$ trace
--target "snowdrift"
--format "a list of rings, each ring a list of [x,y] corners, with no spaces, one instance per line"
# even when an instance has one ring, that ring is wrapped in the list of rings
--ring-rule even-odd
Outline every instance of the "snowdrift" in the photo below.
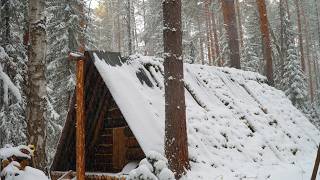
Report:
[[[299,110],[294,107],[283,92],[267,85],[265,77],[258,74],[234,69],[185,64],[184,68],[188,134],[189,156],[191,164],[191,169],[184,179],[270,179],[274,180],[295,179],[310,179],[313,163],[315,159],[317,146],[320,140],[320,133]],[[119,65],[110,65],[106,59],[99,58],[99,54],[94,54],[96,67],[104,80],[144,152],[155,151],[164,153],[164,92],[162,59],[159,59],[137,55]]]

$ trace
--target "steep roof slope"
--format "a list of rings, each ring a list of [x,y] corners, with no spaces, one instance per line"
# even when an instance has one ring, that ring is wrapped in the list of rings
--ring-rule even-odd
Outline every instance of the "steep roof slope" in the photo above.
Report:
[[[242,178],[271,179],[300,179],[304,177],[309,178],[316,151],[316,147],[320,140],[320,133],[308,120],[304,115],[293,106],[283,92],[271,87],[265,83],[265,77],[258,74],[234,69],[185,64],[185,78],[189,157],[191,161],[191,171],[186,175],[191,179],[238,179]],[[164,104],[163,67],[160,59],[141,56],[134,56],[127,61],[115,66],[107,63],[98,53],[93,53],[95,65],[119,107],[127,122],[145,152],[152,150],[163,153],[164,143]]]

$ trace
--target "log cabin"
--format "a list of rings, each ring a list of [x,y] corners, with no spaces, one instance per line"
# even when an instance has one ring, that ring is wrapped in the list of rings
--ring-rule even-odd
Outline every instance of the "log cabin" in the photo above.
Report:
[[[256,73],[233,69],[191,64],[185,64],[184,73],[189,155],[191,170],[187,175],[192,179],[212,179],[220,176],[226,179],[240,179],[239,174],[250,177],[254,176],[261,180],[266,177],[277,178],[276,172],[267,170],[262,173],[258,170],[272,164],[280,164],[274,168],[286,171],[296,168],[296,164],[303,162],[312,162],[320,139],[320,133],[299,110],[295,108],[283,92],[268,85],[265,77]],[[127,174],[127,169],[134,168],[134,164],[144,158],[145,154],[152,150],[164,154],[164,98],[163,67],[161,58],[154,58],[137,55],[126,58],[121,57],[120,53],[97,51],[86,51],[85,57],[85,137],[86,179],[125,179]],[[75,176],[76,159],[75,138],[75,94],[70,104],[67,118],[58,145],[51,168],[52,179],[64,178],[69,179]]]
[[[118,106],[93,63],[93,52],[85,52],[85,71],[85,121],[86,126],[85,130],[86,134],[85,156],[86,162],[85,166],[88,172],[100,172],[100,175],[90,174],[86,174],[86,179],[111,179],[116,178],[119,176],[102,174],[101,172],[115,173],[121,171],[128,162],[137,161],[141,160],[145,156],[135,137],[128,126]],[[72,171],[76,171],[75,134],[75,124],[76,120],[75,107],[75,95],[74,93],[65,124],[51,168],[51,175],[54,180],[64,175],[67,178],[71,178],[76,175]],[[107,59],[108,64],[113,66],[120,65],[123,60],[119,53],[112,52],[104,53],[94,52]]]

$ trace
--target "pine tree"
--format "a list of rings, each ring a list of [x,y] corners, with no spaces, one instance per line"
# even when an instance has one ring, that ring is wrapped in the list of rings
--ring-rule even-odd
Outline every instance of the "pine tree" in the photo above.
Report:
[[[146,15],[145,24],[146,26],[144,30],[143,35],[145,42],[145,46],[147,54],[148,55],[156,55],[160,56],[163,51],[163,41],[162,28],[163,30],[162,23],[163,25],[162,20],[163,20],[162,15],[161,1],[157,0],[149,0],[145,2],[147,7],[146,11]]]
[[[260,22],[256,4],[253,0],[246,0],[244,4],[244,9],[243,11],[246,15],[244,19],[244,44],[242,62],[243,66],[242,66],[244,70],[246,70],[263,73],[262,49],[261,42],[262,42],[261,37],[261,33],[259,29],[257,26]]]
[[[17,1],[19,0],[0,0],[0,7],[0,30],[0,68],[3,69],[3,73],[8,76],[21,95],[21,99],[19,102],[10,90],[8,83],[0,78],[0,117],[1,121],[0,126],[0,147],[6,144],[11,144],[15,145],[23,143],[26,143],[26,127],[25,108],[26,102],[25,89],[26,67],[27,57],[22,35],[27,25],[25,13],[27,8],[25,0]]]
[[[295,36],[292,25],[288,18],[287,13],[284,18],[284,28],[286,52],[283,52],[286,56],[284,64],[284,75],[283,82],[284,86],[283,88],[286,94],[292,102],[293,104],[294,105],[305,112],[306,111],[307,91],[306,78],[302,70],[299,57],[297,50],[297,48],[295,45]]]

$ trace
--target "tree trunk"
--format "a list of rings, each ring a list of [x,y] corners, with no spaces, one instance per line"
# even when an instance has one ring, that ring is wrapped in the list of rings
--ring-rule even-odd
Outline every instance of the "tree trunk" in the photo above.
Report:
[[[200,19],[201,15],[199,14],[197,17],[197,23],[199,34],[199,38],[200,54],[200,60],[201,64],[204,64],[204,56],[203,41],[203,34],[202,36],[203,31],[202,31]]]
[[[319,9],[318,2],[319,1],[315,0],[316,15],[317,30],[318,32],[318,46],[320,49],[320,20]]]
[[[265,72],[269,82],[269,84],[273,85],[273,70],[272,53],[270,37],[269,26],[266,7],[265,0],[256,0],[259,12],[260,20],[260,27],[262,36],[263,44],[263,55],[266,63],[265,68]]]
[[[314,98],[313,83],[311,70],[312,66],[311,68],[310,46],[310,42],[309,27],[309,22],[307,20],[306,15],[304,9],[304,7],[302,7],[301,10],[302,16],[304,19],[304,30],[306,46],[306,52],[307,64],[309,80],[309,86],[310,98],[313,103]]]
[[[286,17],[285,7],[284,0],[280,0],[279,3],[279,8],[280,26],[280,61],[280,67],[279,65],[280,72],[280,76],[283,77],[284,75],[284,68],[287,56],[287,46],[286,42],[288,41],[288,38],[286,34],[285,33],[285,28],[287,28],[284,22]]]
[[[316,92],[319,91],[319,83],[318,85],[319,81],[319,76],[317,62],[317,58],[314,58],[313,60],[313,64],[315,79],[315,90]]]
[[[212,28],[214,37],[215,51],[217,64],[220,68],[222,65],[222,57],[220,57],[220,53],[219,40],[217,30],[216,21],[215,14],[213,10],[213,9],[211,10]]]
[[[237,26],[236,20],[235,7],[234,0],[222,0],[222,5],[224,20],[225,28],[227,33],[229,49],[230,49],[230,55],[231,67],[238,68],[236,69],[241,69],[240,60],[239,42]]]
[[[304,73],[305,71],[305,63],[304,54],[303,39],[302,28],[301,19],[300,4],[300,0],[295,0],[296,11],[297,15],[298,26],[299,42],[300,57],[301,61],[301,66]]]
[[[138,43],[137,30],[136,26],[135,13],[135,8],[134,4],[135,6],[134,0],[131,5],[131,11],[132,25],[130,26],[134,26],[132,28],[132,38],[134,41],[134,43],[132,45],[132,51],[135,52],[136,52],[136,47],[138,47]]]
[[[44,13],[45,2],[41,0],[29,0],[29,18],[30,26],[29,24],[30,40],[29,56],[28,69],[28,77],[27,104],[26,108],[27,118],[27,129],[28,139],[29,143],[35,145],[35,149],[36,149],[34,158],[35,166],[43,170],[46,166],[46,155],[45,151],[46,139],[46,103],[46,98],[47,94],[46,92],[45,69],[46,45],[46,32],[45,28],[46,24],[45,20]]]
[[[209,7],[212,5],[212,0],[206,0],[208,1],[207,12],[208,17],[208,21],[210,36],[210,44],[212,57],[212,61],[211,64],[208,65],[213,65],[215,60],[216,60],[216,56],[214,44],[213,30],[212,27],[213,29],[212,22],[212,17],[211,13],[212,14]]]
[[[128,41],[128,51],[129,55],[131,55],[133,51],[132,50],[132,35],[131,20],[131,0],[127,0],[127,25]]]
[[[117,0],[117,10],[118,8],[117,17],[117,25],[118,29],[117,34],[118,48],[118,52],[121,52],[121,30],[120,15],[120,0]]]
[[[291,18],[291,16],[289,4],[288,0],[285,0],[286,9],[289,21]]]
[[[143,27],[145,31],[146,28],[146,7],[145,0],[142,0],[142,4],[143,16]],[[147,48],[146,49],[147,45],[147,37],[144,37],[144,55],[148,55]]]
[[[186,122],[185,101],[184,90],[182,48],[181,16],[181,0],[163,0],[163,14],[164,28],[163,32],[164,42],[164,49],[165,59],[164,63],[165,79],[165,154],[169,162],[169,168],[176,173],[176,179],[178,179],[185,173],[185,169],[189,168],[188,154]]]
[[[243,36],[242,22],[241,17],[241,12],[239,0],[236,0],[236,7],[237,15],[238,19],[237,17],[238,23],[239,32],[240,42],[240,47],[242,48],[244,47]]]
[[[205,11],[204,17],[205,15],[206,28],[207,44],[208,53],[208,57],[209,65],[211,65],[213,60],[212,57],[213,51],[212,53],[211,41],[209,40],[213,39],[211,37],[210,27],[209,18],[209,5],[208,0],[205,1],[205,5],[204,9]]]

